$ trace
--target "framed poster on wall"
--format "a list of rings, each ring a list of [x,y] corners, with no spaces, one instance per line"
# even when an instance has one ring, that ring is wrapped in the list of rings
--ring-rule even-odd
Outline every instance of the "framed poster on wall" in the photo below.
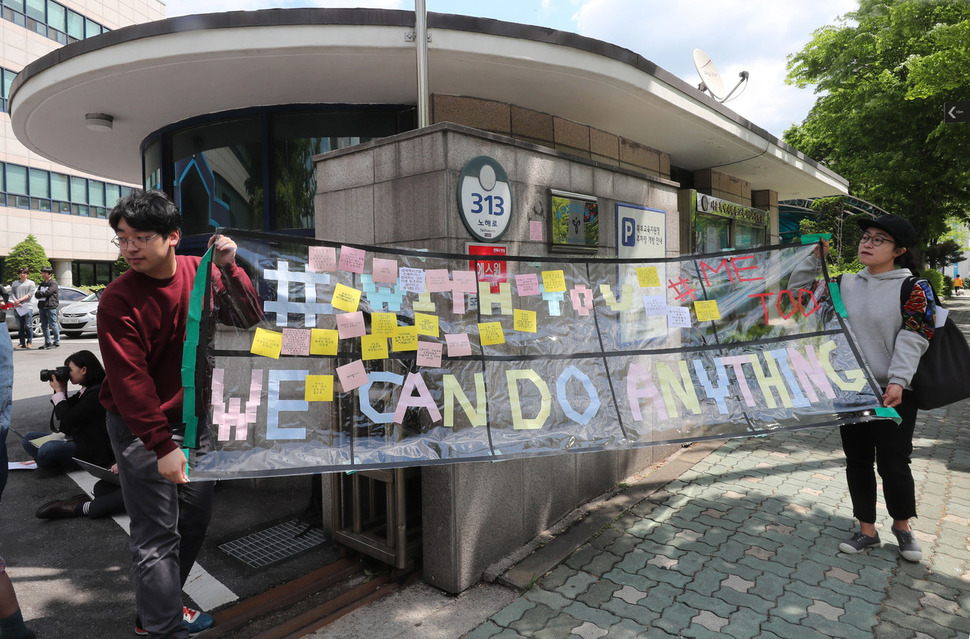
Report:
[[[550,218],[549,222],[550,250],[556,252],[568,252],[595,253],[599,247],[599,222],[598,199],[592,196],[550,189]]]

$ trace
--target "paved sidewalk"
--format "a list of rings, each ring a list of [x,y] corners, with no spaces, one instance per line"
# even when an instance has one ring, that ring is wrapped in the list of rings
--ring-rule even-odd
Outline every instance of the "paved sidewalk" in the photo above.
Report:
[[[967,638],[970,629],[970,400],[942,409],[920,413],[914,443],[913,465],[920,517],[913,523],[925,554],[919,565],[900,559],[884,504],[878,504],[883,544],[861,555],[840,554],[837,544],[856,530],[843,470],[843,456],[837,428],[728,441],[662,490],[627,511],[520,597],[467,635],[466,639],[533,637],[594,639],[600,637],[727,637],[746,638],[876,637]],[[970,299],[950,303],[955,319],[966,330],[970,325]]]

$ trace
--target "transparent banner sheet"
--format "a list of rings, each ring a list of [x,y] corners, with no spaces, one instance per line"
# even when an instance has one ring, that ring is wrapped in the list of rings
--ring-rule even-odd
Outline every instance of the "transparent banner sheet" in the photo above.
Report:
[[[201,380],[194,391],[199,433],[207,436],[212,451],[193,460],[193,479],[236,478],[487,460],[677,443],[872,420],[884,414],[876,387],[853,342],[847,322],[835,312],[824,282],[791,276],[810,259],[814,246],[788,246],[651,261],[508,257],[506,281],[477,281],[474,257],[360,246],[224,229],[238,244],[237,262],[251,278],[262,305],[262,320],[247,329],[219,324],[212,318],[243,315],[216,308],[201,308],[200,334],[186,340],[199,348],[188,378]],[[196,303],[215,298],[209,290]]]

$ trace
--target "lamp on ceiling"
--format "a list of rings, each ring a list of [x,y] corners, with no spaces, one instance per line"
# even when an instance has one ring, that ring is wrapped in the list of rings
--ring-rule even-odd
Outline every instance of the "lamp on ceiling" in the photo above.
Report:
[[[113,127],[113,116],[102,113],[87,113],[85,116],[85,125],[89,130],[101,132],[111,131]]]

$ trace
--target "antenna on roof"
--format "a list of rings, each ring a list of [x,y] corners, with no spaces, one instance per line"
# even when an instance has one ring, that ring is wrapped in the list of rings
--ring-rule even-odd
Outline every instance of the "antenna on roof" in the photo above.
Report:
[[[748,71],[741,71],[739,75],[740,79],[736,85],[728,92],[727,92],[723,81],[712,60],[703,50],[696,48],[693,52],[693,61],[701,82],[698,86],[698,90],[709,92],[714,99],[721,103],[728,101],[742,84],[746,84],[749,77]]]

